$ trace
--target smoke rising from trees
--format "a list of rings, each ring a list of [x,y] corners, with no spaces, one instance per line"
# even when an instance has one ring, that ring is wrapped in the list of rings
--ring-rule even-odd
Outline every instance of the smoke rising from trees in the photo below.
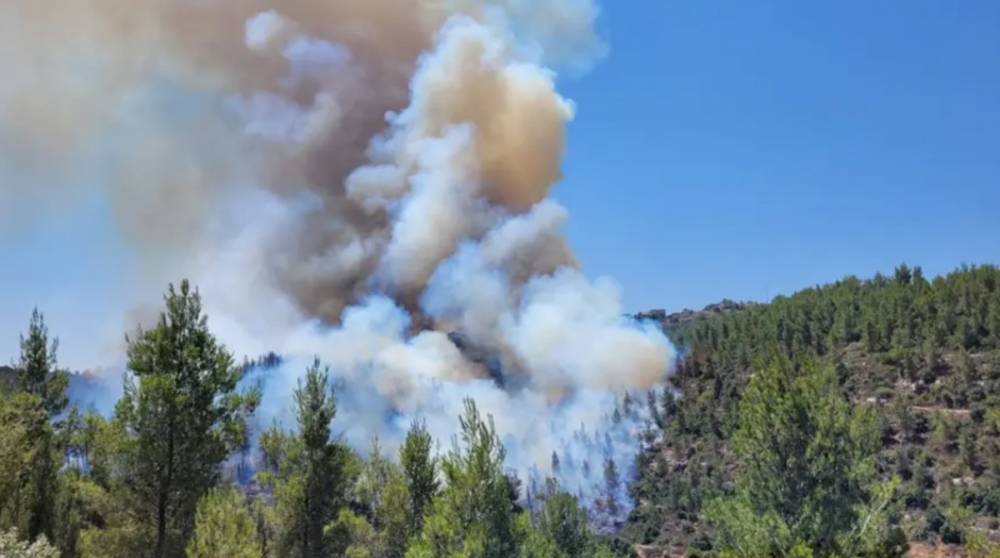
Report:
[[[113,207],[121,233],[135,250],[141,276],[128,327],[145,321],[165,283],[184,275],[200,286],[214,331],[236,352],[250,355],[271,350],[290,357],[277,373],[267,375],[260,420],[282,417],[291,412],[291,391],[313,355],[330,365],[338,382],[345,436],[364,448],[374,432],[392,449],[414,419],[422,418],[437,439],[450,439],[465,396],[472,396],[495,421],[513,469],[550,475],[553,452],[562,458],[559,474],[571,489],[594,501],[608,457],[628,472],[643,419],[638,413],[612,420],[613,411],[627,391],[652,389],[662,382],[673,366],[674,350],[659,329],[625,319],[617,286],[610,280],[584,277],[562,231],[568,213],[550,197],[566,146],[565,128],[576,108],[556,91],[554,69],[583,70],[606,49],[593,27],[599,10],[592,0],[286,1],[278,8],[259,0],[242,2],[153,0],[139,8],[122,0],[93,0],[61,4],[60,9],[2,0],[11,16],[0,23],[0,58],[11,71],[0,87],[0,145],[8,154],[0,163],[0,219],[16,227],[18,219],[99,195]]]

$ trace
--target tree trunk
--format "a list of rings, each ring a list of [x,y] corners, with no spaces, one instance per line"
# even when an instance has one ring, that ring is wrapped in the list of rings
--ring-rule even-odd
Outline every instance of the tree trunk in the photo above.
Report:
[[[157,540],[155,556],[158,558],[163,558],[166,554],[167,522],[167,511],[169,500],[169,494],[172,481],[174,454],[174,431],[172,423],[168,435],[167,461],[165,478],[162,478],[160,482],[157,506]]]

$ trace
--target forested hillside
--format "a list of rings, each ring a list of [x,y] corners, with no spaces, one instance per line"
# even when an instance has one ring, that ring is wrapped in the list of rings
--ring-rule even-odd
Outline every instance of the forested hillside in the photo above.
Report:
[[[327,367],[317,360],[310,366],[288,403],[295,413],[294,429],[276,424],[252,440],[249,419],[258,409],[260,391],[242,381],[249,370],[275,367],[282,359],[273,354],[239,365],[209,331],[198,294],[185,283],[169,290],[157,325],[128,336],[128,376],[123,394],[108,417],[75,409],[67,393],[87,393],[87,378],[70,375],[59,367],[55,345],[39,312],[32,316],[13,366],[0,369],[0,557],[112,556],[425,558],[571,558],[625,556],[926,556],[927,551],[994,558],[1000,554],[1000,275],[996,267],[966,268],[928,282],[919,270],[902,266],[891,277],[851,278],[762,304],[719,303],[698,312],[647,312],[637,318],[661,324],[682,351],[668,388],[622,396],[612,419],[647,425],[634,441],[641,452],[636,470],[620,470],[614,461],[579,464],[603,478],[607,492],[585,507],[573,490],[550,479],[520,479],[504,466],[506,451],[489,418],[467,399],[451,449],[414,421],[399,452],[389,455],[372,435],[371,450],[360,453],[332,434],[339,410]],[[630,480],[635,507],[624,525],[616,519],[622,479]],[[234,470],[234,456],[259,453],[253,471]],[[566,455],[552,454],[553,470],[572,466]]]
[[[997,540],[1000,511],[1000,271],[994,267],[968,267],[929,282],[918,268],[899,267],[893,275],[864,280],[853,278],[725,312],[710,312],[682,321],[661,319],[685,355],[672,382],[676,390],[651,401],[665,432],[640,461],[640,475],[632,490],[638,502],[624,533],[646,555],[707,553],[720,548],[726,521],[713,521],[713,506],[766,484],[752,474],[765,472],[791,483],[818,485],[792,488],[805,492],[832,488],[816,470],[832,454],[850,453],[851,426],[837,440],[822,440],[836,432],[827,422],[853,414],[869,416],[876,443],[872,452],[872,484],[854,503],[864,506],[879,497],[874,486],[894,488],[883,509],[900,532],[886,534],[928,544],[960,545],[985,556],[989,539]],[[797,376],[818,377],[822,390],[807,396],[816,399],[833,392],[854,410],[831,411],[775,394],[759,410],[746,394],[764,395],[777,384],[785,394],[793,392]],[[768,507],[755,497],[748,509],[756,518],[775,510],[789,526],[814,512],[805,504],[789,507],[787,500]],[[824,495],[822,507],[837,507],[839,498],[851,498],[851,489]],[[789,449],[787,453],[759,468],[762,452]],[[768,444],[753,448],[761,424],[769,427]],[[797,428],[800,437],[781,448],[783,430]],[[798,411],[783,422],[773,421],[786,403]],[[828,451],[814,451],[826,442]]]

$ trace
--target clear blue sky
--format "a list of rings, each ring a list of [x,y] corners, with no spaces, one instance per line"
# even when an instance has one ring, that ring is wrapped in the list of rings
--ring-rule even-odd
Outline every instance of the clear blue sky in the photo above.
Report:
[[[563,180],[555,194],[571,210],[570,237],[589,275],[612,275],[623,285],[628,309],[697,307],[724,298],[761,300],[850,274],[867,276],[906,260],[935,275],[962,264],[1000,262],[1000,1],[935,1],[743,2],[606,0],[600,26],[610,45],[609,55],[586,76],[561,79],[560,90],[579,104]],[[16,332],[24,327],[33,304],[45,309],[53,330],[63,333],[63,350],[82,361],[103,349],[70,332],[97,328],[120,332],[125,309],[114,302],[128,286],[120,283],[130,263],[104,204],[94,199],[75,211],[12,230],[0,227],[6,295],[0,297],[0,360],[16,354]]]
[[[940,274],[962,263],[1000,262],[1000,1],[800,2],[629,1],[605,2],[602,25],[610,44],[609,57],[584,78],[562,81],[561,90],[578,103],[578,116],[571,128],[566,177],[556,194],[571,210],[570,235],[589,274],[612,274],[623,284],[629,308],[701,306],[724,297],[761,300],[850,274],[870,275],[905,261]]]

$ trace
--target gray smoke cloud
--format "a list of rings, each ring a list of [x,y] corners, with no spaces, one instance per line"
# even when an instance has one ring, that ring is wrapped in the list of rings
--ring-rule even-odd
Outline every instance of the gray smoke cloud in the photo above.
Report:
[[[261,422],[289,419],[294,384],[314,354],[331,366],[340,387],[340,433],[361,449],[375,433],[391,451],[415,418],[422,418],[439,440],[451,440],[464,397],[472,396],[493,419],[509,451],[509,466],[523,475],[557,475],[588,502],[597,501],[603,461],[611,456],[626,473],[634,463],[641,412],[612,421],[612,411],[626,392],[656,388],[672,370],[675,352],[660,330],[626,319],[615,282],[584,277],[563,233],[567,211],[550,197],[566,146],[565,130],[576,108],[556,91],[553,67],[581,72],[606,50],[594,27],[599,10],[593,0],[287,0],[277,5],[260,0],[152,0],[139,6],[123,0],[81,0],[50,5],[1,0],[0,60],[11,72],[0,86],[0,219],[9,224],[31,212],[71,205],[90,194],[108,199],[140,266],[132,323],[148,319],[165,282],[186,275],[201,287],[213,329],[230,347],[245,355],[271,350],[291,358],[267,379]],[[565,466],[552,470],[552,452],[565,456]]]

